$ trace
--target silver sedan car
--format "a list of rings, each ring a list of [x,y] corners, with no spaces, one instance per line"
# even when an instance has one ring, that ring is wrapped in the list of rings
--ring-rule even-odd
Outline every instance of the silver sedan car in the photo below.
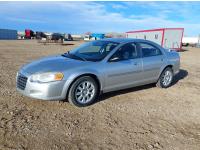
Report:
[[[24,95],[37,99],[48,100],[62,100],[67,99],[70,103],[80,107],[83,106],[87,106],[93,103],[98,98],[99,94],[147,84],[154,83],[159,87],[166,88],[170,86],[173,80],[174,75],[179,72],[180,63],[180,59],[179,55],[176,51],[165,49],[157,44],[150,41],[138,39],[114,39],[104,39],[86,43],[79,47],[61,55],[46,57],[23,66],[17,74],[16,81],[17,90]]]

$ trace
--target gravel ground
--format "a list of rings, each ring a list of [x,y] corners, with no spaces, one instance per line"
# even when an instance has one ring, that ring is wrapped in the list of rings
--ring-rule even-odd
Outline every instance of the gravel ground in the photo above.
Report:
[[[173,86],[167,89],[161,89],[157,88],[153,85],[149,85],[110,93],[105,94],[101,96],[100,100],[91,106],[83,108],[78,108],[71,105],[67,102],[49,101],[44,101],[36,100],[23,96],[16,92],[15,85],[15,75],[20,66],[33,60],[44,56],[62,53],[83,43],[75,41],[68,45],[50,44],[44,45],[33,40],[25,41],[0,41],[0,149],[36,149],[34,150],[45,149],[116,149],[124,150],[131,149],[161,149],[194,150],[200,148],[200,59],[200,49],[194,48],[188,48],[181,52],[181,71],[176,77]]]

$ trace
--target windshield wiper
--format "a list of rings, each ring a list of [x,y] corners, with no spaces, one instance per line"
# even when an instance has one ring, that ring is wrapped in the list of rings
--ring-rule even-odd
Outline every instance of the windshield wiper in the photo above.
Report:
[[[76,55],[72,54],[68,51],[67,53],[62,54],[62,56],[67,57],[67,55],[65,54],[67,54],[72,57],[75,58],[76,58],[80,60],[87,61],[87,59],[81,57]]]

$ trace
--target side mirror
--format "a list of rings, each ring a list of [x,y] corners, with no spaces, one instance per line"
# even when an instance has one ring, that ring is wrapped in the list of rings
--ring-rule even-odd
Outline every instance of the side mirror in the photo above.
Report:
[[[110,59],[109,62],[116,62],[120,60],[120,58],[118,57],[114,57]]]

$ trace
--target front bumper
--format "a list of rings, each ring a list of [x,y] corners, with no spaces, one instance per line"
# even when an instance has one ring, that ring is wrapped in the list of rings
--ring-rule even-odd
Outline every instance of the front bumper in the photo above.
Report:
[[[71,82],[70,80],[56,81],[55,82],[43,83],[30,82],[29,78],[28,78],[25,89],[23,90],[17,87],[17,91],[26,96],[38,99],[45,100],[64,100],[66,97],[67,90]]]

